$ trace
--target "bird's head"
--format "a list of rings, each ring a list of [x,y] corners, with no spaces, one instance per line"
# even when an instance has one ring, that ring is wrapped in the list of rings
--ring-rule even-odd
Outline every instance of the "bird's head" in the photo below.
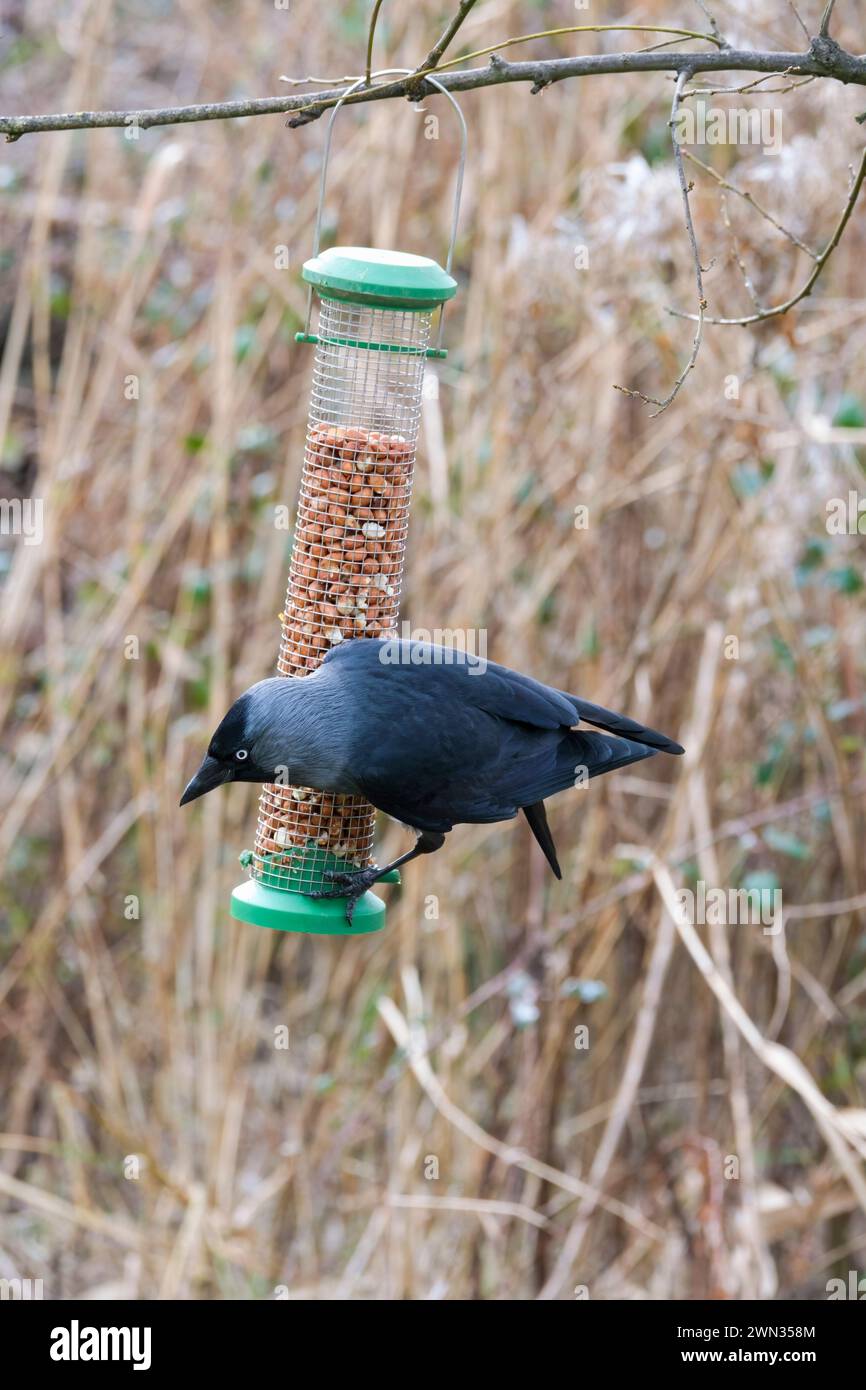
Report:
[[[202,764],[183,792],[179,805],[185,805],[224,783],[235,781],[263,783],[275,781],[286,761],[281,757],[280,718],[281,698],[290,682],[278,677],[263,681],[247,690],[231,707],[214,732]]]

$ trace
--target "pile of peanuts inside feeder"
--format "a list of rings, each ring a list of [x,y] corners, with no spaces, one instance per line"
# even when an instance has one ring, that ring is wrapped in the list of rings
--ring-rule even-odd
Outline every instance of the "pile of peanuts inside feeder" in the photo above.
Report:
[[[278,670],[284,676],[302,676],[316,668],[331,647],[351,638],[388,636],[396,632],[415,448],[414,439],[382,431],[312,422],[308,431],[297,520],[282,628]],[[305,869],[303,851],[315,847],[361,868],[371,862],[375,812],[364,798],[325,793],[310,788],[266,785],[261,796],[253,871],[259,877],[264,862],[269,882],[279,884],[293,869],[293,888],[320,882],[320,871]]]

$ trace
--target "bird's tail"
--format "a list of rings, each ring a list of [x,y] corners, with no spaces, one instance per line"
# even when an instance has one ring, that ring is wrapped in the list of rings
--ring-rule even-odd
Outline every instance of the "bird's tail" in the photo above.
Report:
[[[656,750],[678,755],[684,753],[683,747],[663,734],[639,723],[625,716],[577,697],[569,695],[581,720],[613,734],[647,746]]]
[[[562,875],[547,817],[543,798],[570,786],[583,785],[585,781],[654,756],[658,750],[647,743],[617,735],[570,730],[560,742],[554,767],[542,778],[533,778],[532,786],[524,786],[523,791],[533,796],[519,799],[519,803],[534,835],[556,877],[561,880]]]
[[[555,846],[547,819],[545,806],[542,799],[531,805],[523,806],[522,809],[534,836],[541,848],[551,868],[557,879],[561,879],[562,875],[556,852]]]

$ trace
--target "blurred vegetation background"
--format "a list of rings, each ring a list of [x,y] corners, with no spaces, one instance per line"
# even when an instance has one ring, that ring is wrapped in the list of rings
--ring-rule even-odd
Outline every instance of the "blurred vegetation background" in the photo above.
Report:
[[[293,341],[305,307],[299,270],[310,246],[325,123],[288,131],[281,116],[157,129],[130,140],[119,130],[28,136],[0,150],[2,496],[44,498],[44,544],[3,536],[0,969],[0,1277],[43,1277],[46,1297],[431,1299],[826,1297],[827,1280],[866,1263],[866,1001],[863,537],[827,534],[827,502],[865,487],[866,231],[857,211],[815,294],[790,315],[750,329],[711,328],[685,392],[659,419],[612,384],[666,395],[689,351],[692,327],[666,312],[694,305],[693,275],[669,144],[669,74],[483,90],[463,98],[471,143],[446,360],[426,401],[402,615],[417,626],[485,628],[490,656],[659,726],[688,745],[689,757],[613,776],[550,805],[565,881],[554,882],[523,824],[464,828],[390,889],[388,929],[368,940],[286,938],[231,921],[227,901],[255,827],[256,789],[237,786],[180,813],[177,799],[229,701],[274,667],[291,536],[274,526],[275,506],[295,503],[312,357]],[[4,111],[134,108],[277,93],[280,74],[337,78],[362,71],[368,4],[105,0],[9,2],[1,20]],[[443,101],[430,99],[439,136],[403,101],[344,112],[336,131],[325,238],[444,256],[458,144]],[[782,153],[726,145],[696,151],[815,249],[830,236],[862,148],[862,92],[815,81],[787,94],[738,98],[784,109]],[[751,311],[738,257],[765,304],[786,298],[809,273],[809,257],[696,167],[693,200],[711,314]],[[663,0],[604,6],[480,0],[453,54],[554,25],[614,21],[706,27],[697,5]],[[668,871],[673,884],[781,888],[785,930],[699,927],[704,973],[659,896]],[[381,11],[375,65],[415,65],[454,6],[388,2]],[[805,42],[786,0],[712,0],[731,42],[796,50]],[[508,53],[511,58],[640,47],[640,35],[551,38]],[[836,37],[857,51],[853,6],[840,5]],[[406,848],[405,831],[383,822],[381,854]],[[813,31],[820,5],[802,0]]]

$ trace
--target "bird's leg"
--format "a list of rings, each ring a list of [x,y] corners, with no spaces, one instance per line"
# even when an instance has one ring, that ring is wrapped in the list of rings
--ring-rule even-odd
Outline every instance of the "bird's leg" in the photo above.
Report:
[[[354,871],[327,871],[324,876],[331,886],[306,894],[313,898],[346,898],[346,920],[351,923],[356,903],[368,889],[387,874],[421,855],[431,853],[441,848],[445,840],[444,833],[432,831],[421,831],[412,849],[383,867],[376,866]]]

